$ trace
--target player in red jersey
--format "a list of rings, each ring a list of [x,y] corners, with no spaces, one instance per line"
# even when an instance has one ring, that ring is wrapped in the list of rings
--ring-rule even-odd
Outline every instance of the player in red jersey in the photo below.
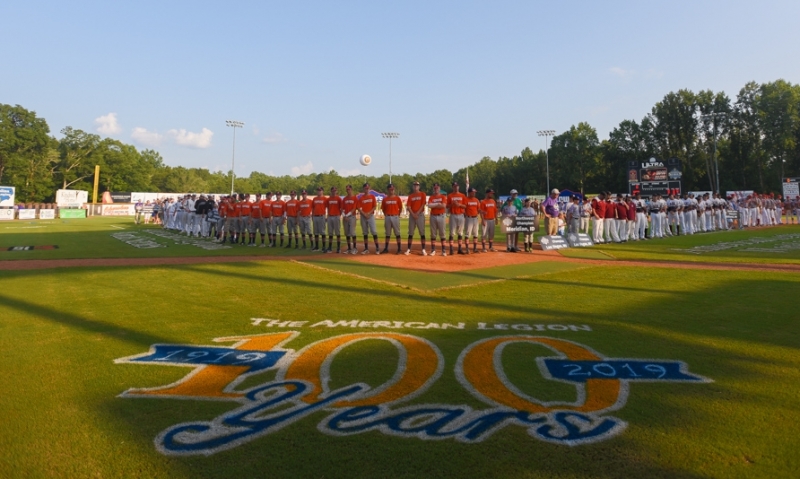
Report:
[[[353,193],[352,186],[348,184],[346,187],[346,196],[342,198],[342,206],[344,229],[344,233],[346,237],[347,245],[347,249],[344,253],[357,254],[356,213],[356,209],[358,202],[358,197]]]
[[[420,183],[417,181],[413,181],[413,192],[408,196],[406,204],[409,215],[408,240],[406,255],[410,255],[415,230],[419,231],[421,239],[422,253],[423,257],[427,255],[426,246],[425,223],[425,208],[427,201],[427,195],[420,191]]]
[[[276,190],[275,195],[276,199],[272,201],[270,210],[271,218],[270,243],[270,247],[277,247],[276,241],[278,234],[280,237],[280,246],[283,247],[284,235],[284,225],[286,218],[286,204],[282,199],[282,192]]]
[[[324,252],[328,253],[332,253],[332,247],[333,237],[336,236],[337,242],[337,253],[341,253],[341,219],[343,203],[342,198],[338,195],[336,187],[331,187],[330,194],[327,198],[326,207],[327,205],[327,215],[326,222],[328,238],[328,244],[327,249],[323,248]]]

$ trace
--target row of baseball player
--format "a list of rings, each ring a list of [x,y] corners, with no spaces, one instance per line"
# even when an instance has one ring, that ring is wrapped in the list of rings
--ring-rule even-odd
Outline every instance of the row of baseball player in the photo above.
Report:
[[[307,190],[291,191],[289,200],[282,201],[280,192],[253,195],[242,194],[222,198],[218,204],[202,195],[186,198],[169,204],[165,210],[164,228],[179,230],[189,236],[214,237],[216,242],[265,247],[304,248],[327,253],[370,254],[370,238],[374,244],[376,254],[388,253],[390,239],[394,237],[396,244],[395,254],[410,254],[415,233],[421,238],[421,255],[437,255],[436,240],[441,244],[440,255],[449,255],[470,253],[468,239],[472,238],[472,252],[494,252],[495,219],[499,213],[493,190],[487,189],[485,199],[478,199],[474,187],[465,194],[460,192],[458,183],[453,181],[451,193],[444,194],[436,182],[431,195],[421,192],[418,181],[413,183],[413,190],[404,203],[392,184],[387,185],[387,194],[381,201],[372,193],[368,182],[362,186],[363,192],[357,195],[349,184],[343,197],[338,194],[337,188],[332,187],[328,196],[322,187],[317,188],[316,196],[308,196]],[[382,250],[379,243],[375,214],[378,210],[383,213],[385,240]],[[408,230],[406,248],[402,247],[400,217],[404,207],[408,215]],[[357,222],[360,226],[364,249],[358,250]],[[430,251],[427,247],[428,222],[430,231]],[[343,250],[342,235],[347,243]],[[426,207],[429,212],[428,221],[425,215]],[[481,238],[481,250],[477,248]]]
[[[705,194],[696,198],[691,194],[662,196],[656,195],[646,201],[638,195],[633,197],[616,194],[616,199],[609,193],[601,193],[580,207],[570,206],[567,210],[567,220],[570,225],[570,232],[587,232],[591,221],[593,242],[599,243],[649,239],[730,229],[735,222],[740,228],[783,224],[783,212],[787,213],[787,223],[797,223],[800,210],[800,198],[784,200],[779,196],[753,194],[745,197],[732,196],[725,198],[718,194]]]

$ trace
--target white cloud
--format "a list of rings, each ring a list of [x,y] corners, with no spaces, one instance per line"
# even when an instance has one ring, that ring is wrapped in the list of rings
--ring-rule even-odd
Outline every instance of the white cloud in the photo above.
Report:
[[[96,131],[102,134],[107,135],[119,134],[122,130],[118,122],[116,113],[109,113],[106,115],[100,116],[94,120],[96,127]]]
[[[354,169],[342,170],[336,170],[339,175],[343,177],[354,176],[359,176],[364,174],[364,173],[361,169],[355,168]],[[335,168],[331,167],[330,169],[332,170]]]
[[[291,174],[295,176],[304,175],[313,172],[313,164],[310,160],[309,162],[302,166],[296,167],[291,167]]]
[[[279,133],[274,133],[267,136],[262,139],[263,143],[270,144],[275,144],[282,143],[288,141],[288,140],[283,134]]]
[[[616,76],[623,79],[627,79],[636,74],[635,70],[628,70],[618,67],[613,67],[609,68],[609,72]]]
[[[144,146],[152,147],[156,147],[160,145],[164,140],[164,136],[156,132],[149,131],[145,128],[141,127],[137,127],[133,129],[131,134],[131,138],[137,143]]]
[[[213,132],[207,128],[203,128],[200,133],[191,132],[184,129],[172,129],[167,132],[172,138],[176,144],[192,148],[203,149],[211,147],[211,141],[213,136]]]

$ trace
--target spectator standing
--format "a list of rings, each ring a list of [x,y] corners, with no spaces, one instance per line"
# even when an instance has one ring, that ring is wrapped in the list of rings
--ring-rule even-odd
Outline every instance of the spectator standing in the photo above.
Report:
[[[547,235],[556,235],[558,228],[558,221],[559,213],[557,199],[560,192],[558,189],[553,189],[550,193],[550,195],[541,205],[544,211],[545,219],[545,228],[547,232]]]

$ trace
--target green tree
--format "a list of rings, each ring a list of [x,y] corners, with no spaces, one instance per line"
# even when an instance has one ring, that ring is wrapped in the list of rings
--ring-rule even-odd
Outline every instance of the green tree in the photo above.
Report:
[[[0,103],[0,184],[9,184],[16,187],[18,198],[23,201],[41,201],[53,196],[51,177],[52,164],[54,157],[51,151],[53,145],[49,132],[49,127],[44,119],[37,117],[35,113],[18,105],[13,106]]]

